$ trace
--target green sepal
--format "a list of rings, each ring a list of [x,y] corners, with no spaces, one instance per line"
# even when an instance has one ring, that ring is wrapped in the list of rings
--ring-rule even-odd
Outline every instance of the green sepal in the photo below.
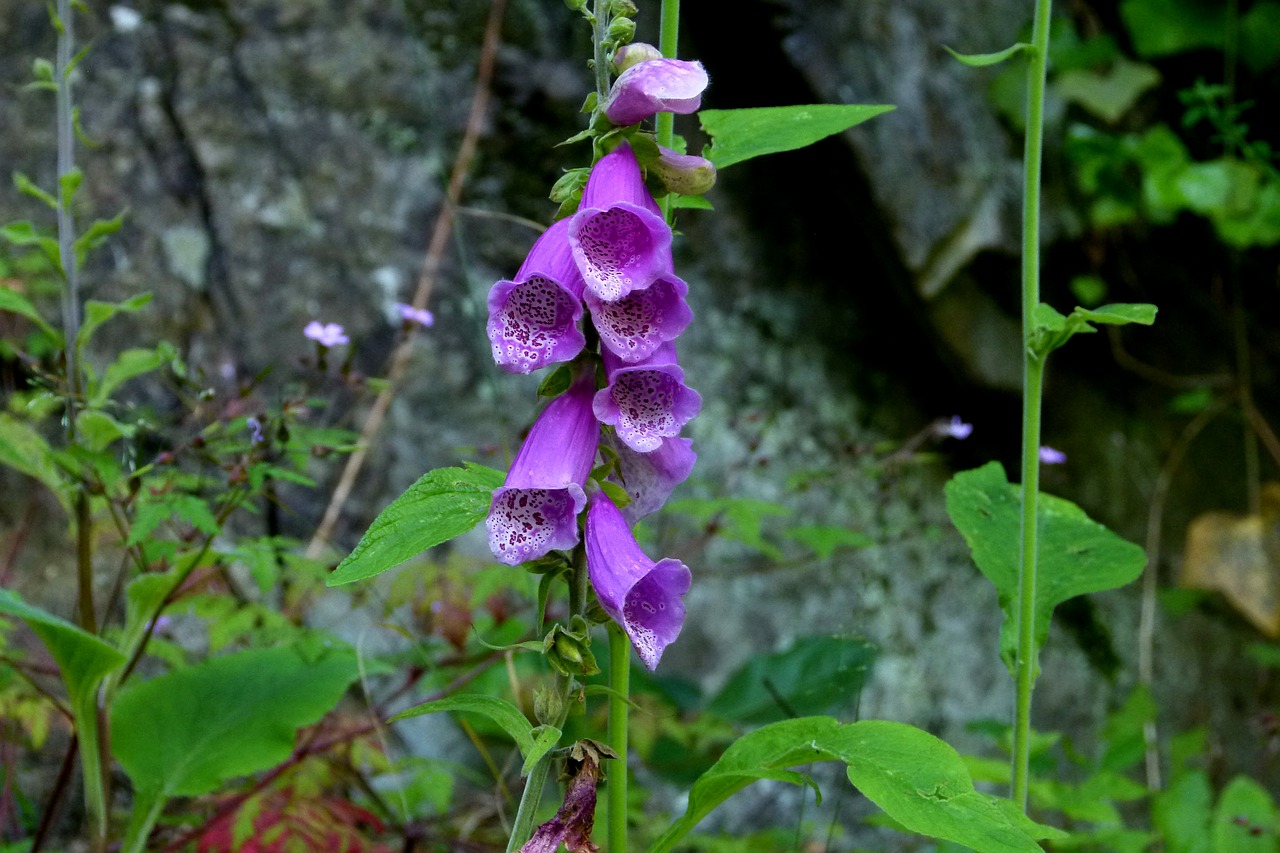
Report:
[[[1034,44],[1020,42],[998,52],[983,54],[962,54],[944,45],[944,49],[956,59],[969,67],[984,67],[998,64],[1015,55],[1025,51],[1030,52],[1034,50]]]
[[[572,381],[572,371],[569,365],[562,365],[555,370],[548,374],[540,383],[537,389],[537,397],[554,398],[567,391]]]
[[[600,669],[590,649],[590,626],[583,616],[576,614],[572,617],[569,629],[560,624],[555,625],[544,638],[542,645],[549,664],[559,673],[566,676],[591,676],[599,673]]]

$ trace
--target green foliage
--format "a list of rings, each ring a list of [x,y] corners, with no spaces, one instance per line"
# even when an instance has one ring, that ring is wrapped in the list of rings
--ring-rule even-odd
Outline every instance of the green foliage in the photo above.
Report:
[[[391,718],[391,722],[444,711],[450,711],[479,714],[498,724],[516,743],[524,759],[522,773],[526,774],[559,740],[561,733],[558,728],[551,726],[533,726],[518,708],[503,700],[490,696],[475,694],[463,694],[421,704],[402,712]]]
[[[1164,56],[1201,48],[1222,49],[1225,43],[1226,23],[1226,5],[1214,0],[1124,0],[1120,5],[1121,15],[1131,35],[1137,53],[1144,58]]]
[[[709,499],[688,498],[669,502],[666,507],[667,511],[682,515],[698,523],[704,524],[726,538],[740,543],[773,559],[780,559],[784,556],[777,545],[765,538],[763,528],[765,518],[788,515],[788,510],[775,503],[752,498],[724,497]]]
[[[734,672],[707,706],[707,712],[728,720],[745,723],[768,723],[792,717],[836,712],[852,706],[860,693],[875,655],[875,647],[859,639],[831,636],[802,637],[784,652],[753,656]]]
[[[944,49],[960,62],[971,67],[985,67],[1001,63],[1010,58],[1032,49],[1032,45],[1023,41],[997,52],[982,54],[962,54],[944,45]]]
[[[1047,636],[1053,608],[1074,596],[1120,587],[1138,577],[1146,563],[1143,549],[1126,541],[1090,519],[1079,507],[1068,501],[1042,493],[1038,505],[1039,540],[1035,643],[1036,657]],[[946,486],[947,512],[967,543],[978,567],[995,587],[1005,618],[1001,630],[1000,652],[1011,672],[1015,669],[1016,635],[1021,504],[1020,488],[1009,483],[1000,463],[991,462],[979,468],[957,474]]]
[[[64,508],[69,511],[70,505],[69,485],[62,472],[53,461],[51,449],[43,436],[30,425],[0,412],[0,463],[35,479],[52,491]]]
[[[808,775],[786,769],[815,761],[839,760],[847,764],[849,780],[891,818],[908,831],[960,843],[988,853],[1032,853],[1041,849],[1035,839],[1062,837],[1058,831],[1036,824],[1021,814],[1013,803],[976,791],[962,760],[948,745],[924,732],[903,724],[884,721],[864,721],[843,725],[829,717],[810,717],[773,723],[739,738],[690,789],[686,813],[651,846],[650,853],[666,853],[718,805],[755,780],[768,779],[817,787]]]
[[[1110,325],[1126,325],[1130,324],[1153,325],[1157,311],[1156,307],[1148,304],[1118,304],[1106,305],[1093,309],[1078,307],[1068,316],[1063,315],[1047,304],[1041,303],[1032,311],[1035,324],[1031,345],[1036,354],[1042,358],[1063,345],[1076,334],[1096,332],[1093,324]]]
[[[327,581],[327,585],[334,586],[372,577],[397,566],[425,550],[471,530],[485,518],[491,505],[493,490],[501,486],[504,478],[502,472],[469,463],[465,468],[436,469],[424,475],[378,515],[355,548],[339,565]]]
[[[812,105],[724,110],[703,110],[698,113],[703,130],[712,137],[712,143],[702,154],[720,169],[756,157],[805,147],[828,136],[841,132],[895,108],[888,105],[843,105],[820,104]]]

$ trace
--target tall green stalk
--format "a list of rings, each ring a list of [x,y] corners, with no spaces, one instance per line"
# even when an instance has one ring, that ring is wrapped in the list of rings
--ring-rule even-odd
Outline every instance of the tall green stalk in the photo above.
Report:
[[[619,757],[610,767],[607,779],[607,850],[611,853],[624,853],[627,849],[627,819],[628,781],[627,777],[629,673],[631,648],[628,636],[612,621],[607,627],[610,665],[610,688],[608,711],[608,744]]]
[[[1044,356],[1036,352],[1033,339],[1035,333],[1034,310],[1039,303],[1041,174],[1042,164],[1044,100],[1050,24],[1051,0],[1037,0],[1028,68],[1028,101],[1024,157],[1024,195],[1022,231],[1022,325],[1024,362],[1022,445],[1022,505],[1017,644],[1015,675],[1016,690],[1012,770],[1012,798],[1026,812],[1028,790],[1032,692],[1037,673],[1035,609],[1037,582],[1037,515]]]

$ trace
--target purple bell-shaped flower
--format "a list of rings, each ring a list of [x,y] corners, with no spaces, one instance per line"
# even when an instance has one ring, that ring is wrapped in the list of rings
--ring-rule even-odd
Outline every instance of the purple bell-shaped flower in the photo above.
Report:
[[[677,436],[685,424],[699,413],[701,406],[701,396],[684,384],[684,374],[677,362],[674,344],[668,342],[659,347],[652,357],[642,362],[628,365],[606,350],[602,353],[608,385],[595,394],[592,408],[601,423],[614,426],[619,439],[630,448],[641,453],[648,453],[658,449],[666,438]]]
[[[578,212],[569,219],[569,240],[574,259],[589,291],[604,302],[617,301],[633,291],[646,289],[660,276],[672,272],[671,231],[644,183],[640,168],[629,145],[623,144],[595,164],[585,187]]]
[[[629,525],[662,508],[675,488],[689,477],[696,461],[691,439],[680,437],[664,438],[657,449],[646,453],[635,452],[614,435],[605,433],[601,439],[617,453],[617,468],[609,479],[618,481],[632,500],[620,510]]]
[[[686,300],[688,285],[680,279],[670,274],[660,276],[648,288],[634,291],[614,302],[605,302],[588,289],[583,295],[601,341],[610,352],[624,362],[635,363],[651,357],[662,344],[672,341],[688,326],[693,317]]]
[[[583,314],[582,297],[584,282],[575,262],[568,239],[569,220],[560,220],[545,231],[535,243],[514,279],[495,282],[488,295],[489,316],[487,330],[495,362],[508,372],[525,374],[552,363],[572,360],[584,348],[585,338],[579,326]]]
[[[583,487],[590,474],[597,450],[600,429],[592,410],[594,378],[587,372],[562,395],[551,402],[535,422],[512,463],[503,486],[495,491],[486,524],[491,551],[500,562],[514,566],[543,556],[552,550],[573,548],[579,540],[577,517],[587,503]]]
[[[585,528],[586,559],[589,577],[601,607],[624,630],[646,667],[651,671],[656,668],[666,647],[676,640],[683,625],[685,610],[682,598],[691,585],[691,572],[682,562],[669,558],[654,562],[641,550],[623,516],[606,494],[598,492],[590,499]]]

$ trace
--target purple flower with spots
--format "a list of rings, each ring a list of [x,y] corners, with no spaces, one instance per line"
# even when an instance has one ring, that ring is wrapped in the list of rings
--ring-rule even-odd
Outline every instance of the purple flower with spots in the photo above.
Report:
[[[686,302],[687,284],[673,275],[666,274],[658,278],[647,288],[634,291],[614,302],[606,302],[588,289],[583,295],[602,343],[619,359],[628,363],[635,363],[650,357],[664,343],[672,341],[686,328],[692,319],[692,313]]]
[[[628,68],[616,79],[601,109],[614,125],[627,126],[644,120],[659,112],[686,114],[699,110],[702,93],[710,82],[707,74],[700,62],[663,58],[640,62]]]
[[[625,632],[645,665],[651,671],[656,668],[666,647],[676,640],[683,625],[685,610],[682,598],[691,585],[691,572],[681,561],[668,558],[655,562],[647,557],[636,542],[623,515],[604,492],[597,492],[590,500],[585,526],[586,559],[589,577],[601,607]]]
[[[617,436],[606,433],[602,440],[617,453],[617,467],[610,479],[619,482],[632,500],[620,510],[629,524],[634,524],[642,518],[661,509],[675,488],[689,477],[696,460],[691,439],[679,437],[665,438],[656,450],[646,453],[638,453],[620,441]]]
[[[549,228],[535,243],[514,279],[499,281],[491,289],[488,296],[489,316],[487,330],[495,362],[508,372],[525,374],[552,363],[571,360],[584,348],[585,338],[579,326],[583,313],[582,298],[584,283],[573,256],[567,236],[570,220],[560,220]]]
[[[569,219],[569,241],[574,259],[589,291],[604,302],[617,301],[633,291],[646,289],[659,277],[672,273],[671,231],[645,186],[639,166],[629,145],[623,144],[595,164],[589,178],[577,213]]]
[[[665,343],[647,360],[629,366],[607,350],[602,353],[608,385],[595,394],[593,409],[601,423],[614,426],[618,437],[626,446],[640,453],[647,453],[657,450],[666,438],[677,436],[684,425],[699,413],[701,405],[701,395],[684,385],[684,373],[677,363],[675,348],[672,343]]]
[[[513,566],[543,556],[552,550],[573,548],[579,541],[577,517],[587,503],[583,487],[589,477],[598,446],[599,426],[592,412],[594,378],[587,372],[564,394],[552,401],[535,422],[511,465],[503,487],[495,490],[486,523],[490,547],[495,557],[502,563]]]

